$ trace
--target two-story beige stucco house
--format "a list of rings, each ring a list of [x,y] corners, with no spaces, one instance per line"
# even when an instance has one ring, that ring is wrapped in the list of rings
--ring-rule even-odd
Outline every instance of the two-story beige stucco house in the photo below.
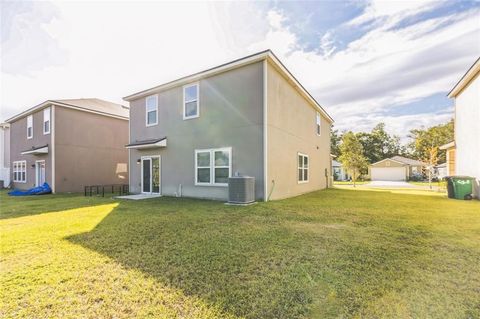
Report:
[[[128,139],[128,109],[121,105],[97,99],[69,99],[67,100],[49,100],[31,108],[7,120],[10,125],[10,156],[11,178],[14,188],[25,189],[41,185],[45,182],[49,184],[53,192],[82,192],[85,185],[128,184],[128,152],[123,148]]]
[[[226,200],[228,196],[228,177],[239,175],[255,177],[255,196],[257,200],[279,199],[298,195],[327,187],[330,171],[330,130],[333,120],[326,112],[270,50],[267,50],[127,96],[123,99],[130,102],[130,141],[127,147],[130,152],[130,191],[136,193],[157,194]]]

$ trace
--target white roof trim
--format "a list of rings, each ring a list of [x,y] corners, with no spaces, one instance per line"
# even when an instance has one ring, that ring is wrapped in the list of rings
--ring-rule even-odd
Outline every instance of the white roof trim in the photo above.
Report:
[[[381,160],[377,162],[370,164],[370,166],[373,166],[382,162],[389,160],[393,162],[395,162],[401,164],[405,166],[406,165],[410,165],[396,160],[394,160],[390,158],[386,158],[386,159]]]
[[[178,79],[158,86],[129,95],[123,98],[126,101],[131,101],[175,87],[184,85],[188,83],[198,81],[204,78],[210,77],[217,74],[246,65],[265,60],[265,59],[272,63],[289,81],[301,94],[305,98],[313,105],[315,109],[321,113],[331,123],[333,123],[333,119],[309,93],[273,53],[272,51],[267,50],[252,55],[223,64],[219,66]]]
[[[447,95],[449,98],[453,98],[457,96],[470,82],[480,71],[480,58],[478,58],[475,62],[467,71]]]
[[[21,155],[25,155],[30,154],[34,155],[41,154],[48,154],[48,146],[46,146],[44,147],[32,150],[26,151],[21,152]]]
[[[216,74],[220,73],[236,68],[256,62],[264,60],[268,56],[268,51],[262,51],[262,52],[229,62],[207,70],[203,71],[168,82],[127,96],[122,98],[126,101],[130,101],[166,90],[173,87],[181,86],[188,83],[197,81],[203,78],[210,77]]]
[[[450,142],[446,144],[440,146],[439,148],[440,150],[444,150],[449,149],[455,147],[455,142],[453,141],[451,142]]]
[[[77,110],[95,114],[106,116],[110,117],[124,120],[128,120],[129,118],[108,113],[102,112],[81,107],[52,100],[48,100],[35,106],[20,113],[5,121],[7,123],[11,123],[19,119],[29,115],[43,108],[54,105],[58,106]]]
[[[127,149],[148,149],[166,147],[167,145],[167,140],[166,138],[162,140],[155,143],[146,144],[136,145],[126,146]]]

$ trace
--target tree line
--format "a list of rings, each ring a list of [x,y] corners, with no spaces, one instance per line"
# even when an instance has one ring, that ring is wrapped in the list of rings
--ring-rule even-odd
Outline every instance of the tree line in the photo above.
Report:
[[[354,182],[357,177],[366,172],[368,165],[393,156],[398,155],[419,160],[432,165],[446,162],[446,152],[438,149],[442,145],[451,142],[454,138],[454,124],[453,119],[446,123],[426,128],[422,128],[410,130],[408,137],[410,141],[403,146],[399,136],[389,134],[385,129],[385,123],[378,123],[370,132],[358,132],[346,131],[340,132],[337,130],[331,130],[331,154],[335,156],[350,173]]]

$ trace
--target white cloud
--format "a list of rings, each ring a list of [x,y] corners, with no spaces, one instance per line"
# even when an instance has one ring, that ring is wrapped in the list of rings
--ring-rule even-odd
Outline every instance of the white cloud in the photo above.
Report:
[[[449,113],[427,113],[411,116],[386,116],[389,108],[448,91],[480,53],[480,26],[478,22],[479,9],[473,9],[465,13],[427,20],[402,29],[392,28],[398,21],[439,6],[442,2],[402,2],[388,3],[372,1],[363,15],[340,27],[358,28],[367,23],[371,30],[342,49],[335,46],[335,28],[318,40],[319,51],[303,51],[298,36],[289,27],[289,22],[279,10],[268,10],[261,4],[242,2],[209,3],[161,2],[115,2],[59,2],[44,8],[24,9],[12,14],[8,30],[2,27],[2,61],[0,115],[3,119],[47,99],[62,98],[97,97],[121,103],[122,96],[270,47],[336,120],[336,127],[341,129],[368,130],[380,121],[386,122],[391,132],[405,136],[409,129],[422,124],[435,124],[448,118]],[[5,49],[6,42],[9,52],[22,52],[21,64]],[[27,49],[20,39],[41,39],[31,42]],[[2,1],[2,22],[6,12]],[[36,59],[40,52],[46,59]],[[31,26],[26,16],[33,20]]]
[[[253,52],[270,49],[281,56],[287,56],[296,50],[298,41],[296,35],[292,32],[283,24],[287,21],[280,12],[275,10],[271,10],[267,12],[268,31],[260,41],[253,43],[248,46],[249,51]]]
[[[123,96],[236,58],[246,53],[245,43],[237,44],[232,38],[251,42],[261,38],[238,37],[233,25],[217,24],[223,9],[233,16],[232,8],[208,3],[171,2],[167,3],[143,2],[139,5],[135,2],[59,2],[54,5],[55,18],[44,14],[37,6],[10,12],[12,24],[10,34],[2,34],[2,48],[7,42],[12,54],[2,54],[1,95],[1,118],[5,119],[18,112],[48,99],[90,97],[97,97],[121,103]],[[53,60],[39,59],[39,52],[45,52],[44,43],[62,49],[62,58],[53,56]],[[26,17],[43,16],[43,20],[29,24]],[[17,35],[27,39],[34,39],[27,48]],[[15,59],[20,51],[23,55],[21,64]],[[40,31],[34,29],[41,25],[43,36],[37,39]],[[244,8],[246,13],[249,5],[245,4]]]
[[[2,2],[1,6],[2,52],[2,72],[13,74],[23,71],[25,65],[30,66],[24,73],[32,74],[32,72],[41,70],[48,65],[63,65],[66,61],[65,50],[60,47],[49,31],[49,26],[55,23],[59,11],[52,5],[48,3],[36,2]]]
[[[336,49],[335,42],[334,43],[332,32],[328,31],[322,36],[322,37],[320,41],[320,47],[322,51],[323,56],[327,58],[333,54],[333,53]]]
[[[278,54],[287,66],[326,108],[336,121],[336,128],[358,131],[371,128],[380,121],[386,122],[388,130],[403,137],[407,135],[409,130],[421,124],[434,125],[451,117],[452,113],[425,113],[409,116],[386,116],[389,108],[426,98],[435,94],[447,92],[474,61],[480,52],[480,25],[478,21],[479,9],[474,9],[467,12],[423,21],[402,29],[385,28],[383,24],[376,27],[348,45],[345,49],[334,52],[327,50],[322,53],[306,52],[299,49],[289,50],[284,48],[298,48],[296,39],[287,28],[272,27],[268,34],[282,34],[281,38],[267,37],[261,44],[265,47],[281,47]],[[378,15],[382,16],[389,15],[390,19],[399,21],[410,14],[417,14],[419,10],[426,10],[437,4],[431,3],[414,10],[403,6],[388,11],[385,7],[380,13],[363,15],[373,19]],[[446,105],[438,105],[439,109],[445,109]]]
[[[388,0],[370,0],[363,14],[349,21],[348,25],[353,26],[361,25],[366,23],[379,22],[383,24],[383,27],[388,27],[407,17],[428,11],[443,4],[446,0],[424,0],[410,1]]]
[[[270,26],[274,29],[278,29],[282,28],[282,25],[285,20],[285,17],[280,13],[274,10],[270,10],[267,14],[267,19],[268,21]]]

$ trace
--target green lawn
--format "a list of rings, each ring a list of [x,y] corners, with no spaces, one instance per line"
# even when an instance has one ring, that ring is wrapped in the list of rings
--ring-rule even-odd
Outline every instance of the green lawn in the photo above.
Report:
[[[427,181],[410,181],[407,183],[413,184],[411,185],[424,186],[428,186],[431,184]],[[432,186],[439,186],[443,182],[433,181],[431,183]]]
[[[227,206],[221,203],[188,199],[162,198],[140,201],[124,201],[68,195],[10,198],[1,192],[0,318],[328,318],[480,318],[480,202],[449,200],[440,195],[425,192],[424,196],[400,192],[336,189],[329,189],[286,200],[241,207]]]

